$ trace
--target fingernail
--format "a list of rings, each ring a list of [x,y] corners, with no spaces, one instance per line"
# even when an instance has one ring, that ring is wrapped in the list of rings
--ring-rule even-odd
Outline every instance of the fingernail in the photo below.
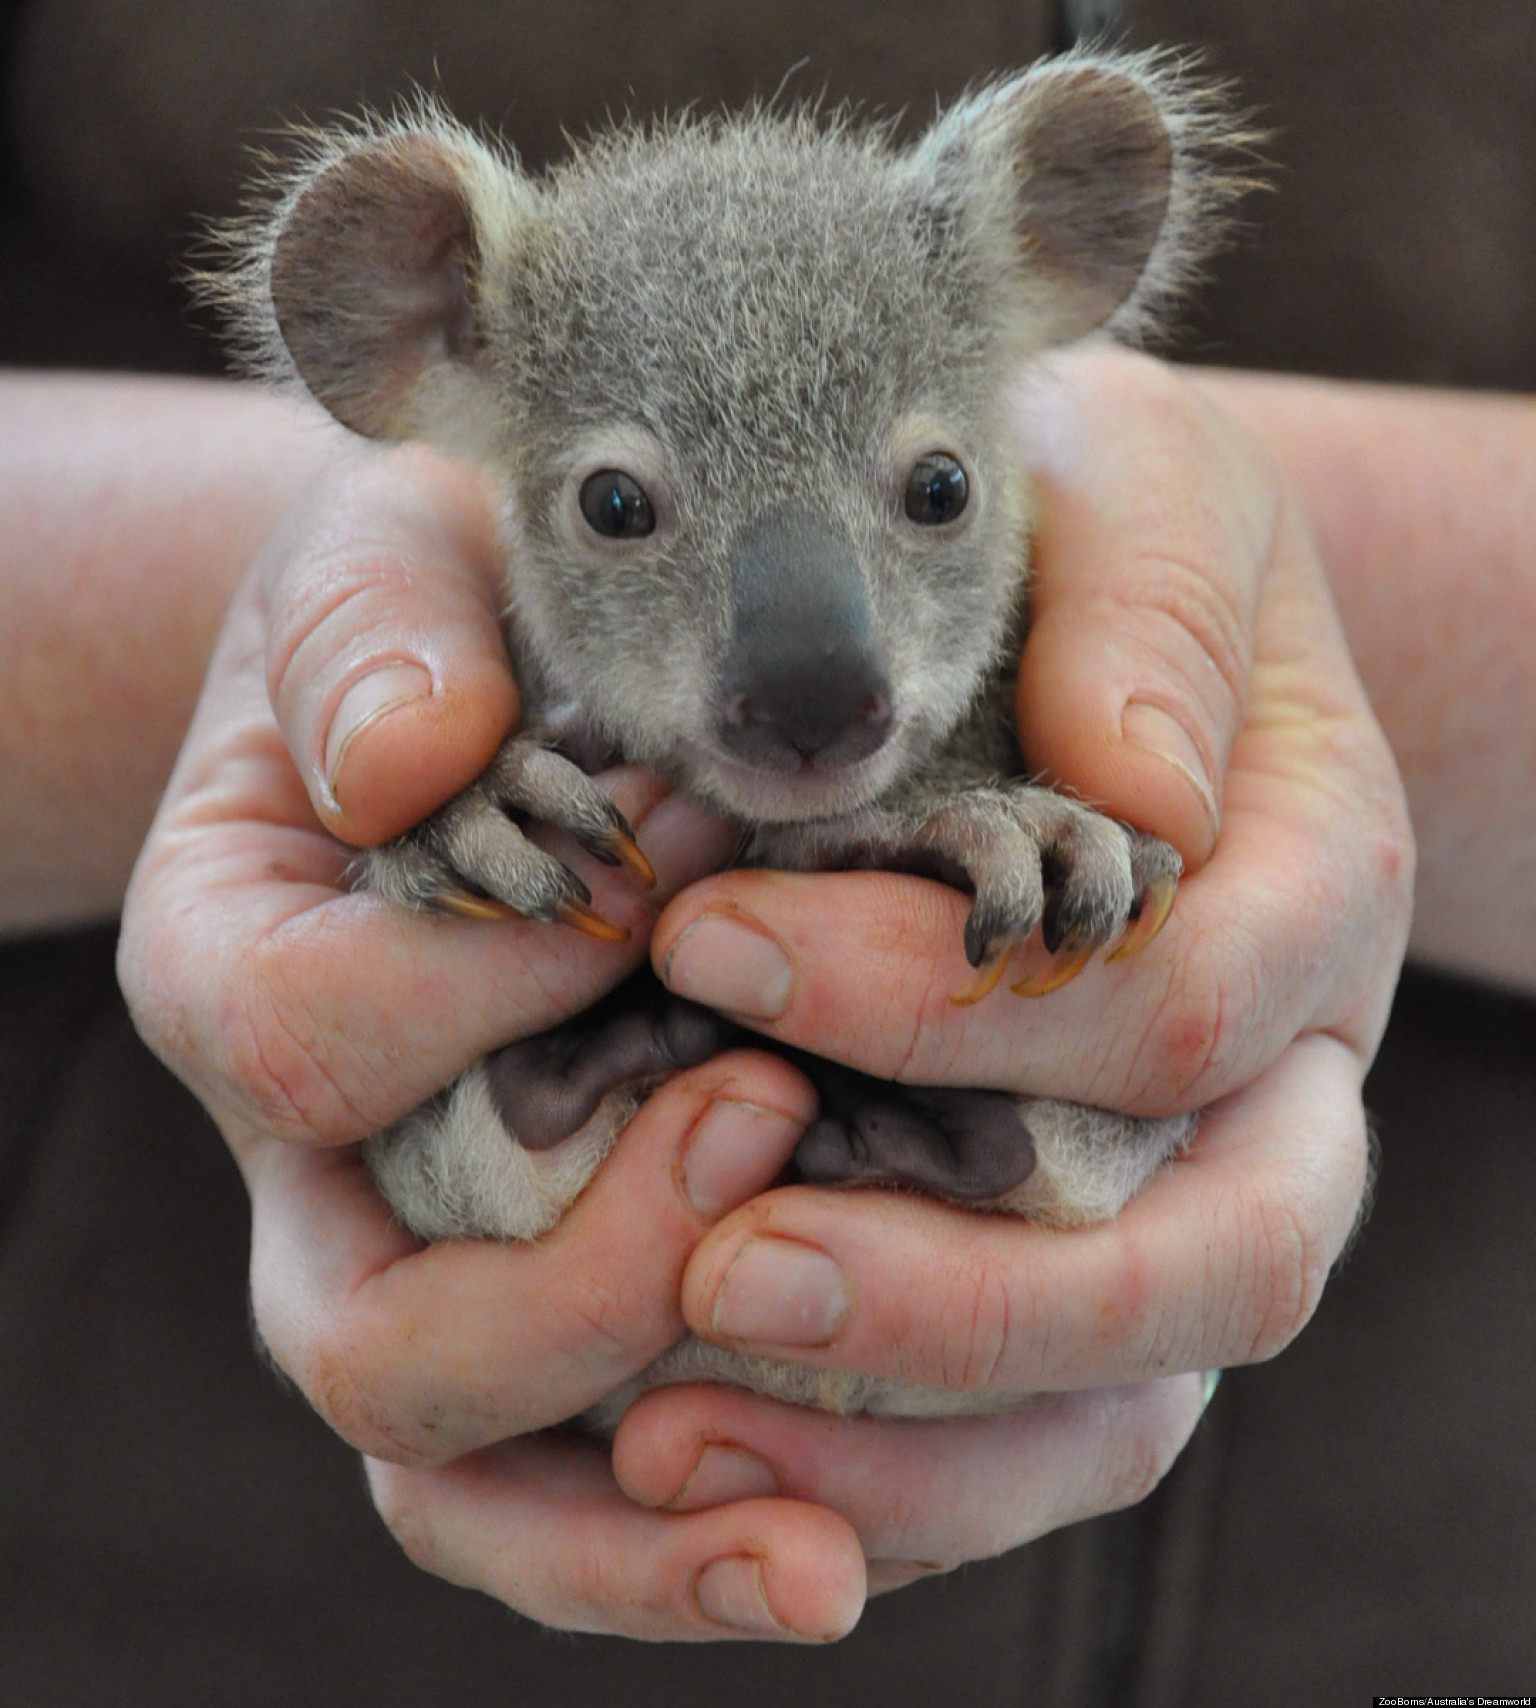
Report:
[[[745,924],[739,916],[708,912],[685,930],[665,959],[660,973],[667,986],[678,994],[720,1010],[751,1019],[775,1019],[788,1005],[792,987],[792,968],[780,944],[759,926]]]
[[[798,1634],[778,1620],[767,1601],[760,1562],[748,1555],[714,1561],[700,1572],[695,1584],[695,1596],[706,1617],[719,1624],[739,1630],[765,1635],[793,1637]]]
[[[1220,1382],[1222,1372],[1218,1369],[1203,1373],[1202,1413],[1208,1408]]]
[[[687,1138],[682,1161],[682,1182],[687,1198],[700,1215],[713,1220],[767,1188],[780,1172],[804,1131],[802,1123],[775,1110],[739,1101],[719,1100],[709,1105]]]
[[[356,681],[345,692],[334,713],[327,736],[324,755],[326,784],[334,796],[339,772],[353,741],[370,725],[402,705],[429,697],[433,687],[430,673],[421,665],[399,662],[382,666]]]
[[[729,1265],[714,1302],[710,1320],[713,1332],[722,1338],[797,1347],[815,1347],[829,1345],[844,1327],[851,1303],[837,1263],[818,1249],[780,1238],[748,1239]]]
[[[742,1448],[721,1444],[705,1445],[692,1472],[677,1495],[666,1504],[665,1510],[679,1512],[700,1510],[745,1499],[778,1496],[781,1492],[777,1476],[768,1464],[756,1455]]]
[[[1205,811],[1213,834],[1219,829],[1219,811],[1213,787],[1207,775],[1204,761],[1190,735],[1174,717],[1160,707],[1133,701],[1126,706],[1122,721],[1122,734],[1127,743],[1146,752],[1174,768],[1194,787]]]

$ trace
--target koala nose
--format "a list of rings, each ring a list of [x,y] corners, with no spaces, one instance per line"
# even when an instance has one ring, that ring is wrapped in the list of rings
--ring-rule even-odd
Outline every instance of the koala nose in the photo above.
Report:
[[[891,690],[856,555],[848,536],[821,514],[786,506],[769,513],[742,532],[732,553],[733,598],[731,638],[721,677],[720,741],[729,753],[763,769],[791,771],[812,762],[824,770],[852,765],[877,750],[888,737],[892,721]]]

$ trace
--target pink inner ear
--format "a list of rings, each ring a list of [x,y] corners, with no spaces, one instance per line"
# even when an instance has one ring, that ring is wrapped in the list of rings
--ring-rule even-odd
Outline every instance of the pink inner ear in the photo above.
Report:
[[[422,372],[443,361],[472,362],[479,346],[469,283],[479,262],[475,231],[456,158],[430,135],[389,136],[359,147],[306,185],[275,241],[270,285],[278,326],[302,379],[319,401],[348,426],[366,435],[388,437]]]
[[[1173,153],[1171,138],[1155,101],[1135,81],[1098,67],[1086,66],[1050,78],[1043,88],[1020,90],[1026,103],[1014,141],[1023,172],[1018,225],[1031,265],[1070,287],[1077,299],[1066,336],[1079,336],[1104,323],[1135,290],[1166,218],[1172,185]]]

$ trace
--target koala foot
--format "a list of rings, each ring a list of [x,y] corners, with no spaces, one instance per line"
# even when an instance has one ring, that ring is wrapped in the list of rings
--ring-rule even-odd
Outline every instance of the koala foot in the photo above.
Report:
[[[563,922],[603,940],[624,941],[629,934],[592,909],[590,889],[572,870],[529,840],[511,815],[542,819],[563,830],[605,865],[627,864],[646,885],[654,885],[655,875],[622,813],[596,783],[568,759],[533,740],[516,736],[505,742],[492,763],[474,783],[415,828],[364,857],[367,885],[403,905],[485,918],[519,915],[546,922]]]
[[[718,1053],[732,1027],[708,1011],[669,995],[649,976],[628,981],[601,1003],[550,1031],[505,1047],[476,1065],[438,1097],[369,1141],[364,1151],[379,1188],[401,1222],[423,1238],[484,1237],[530,1241],[551,1228],[578,1195],[647,1094],[673,1075]]]
[[[1190,1141],[1198,1117],[1135,1118],[1049,1099],[1013,1096],[1007,1093],[891,1084],[796,1053],[794,1058],[816,1085],[821,1105],[819,1119],[807,1130],[794,1156],[801,1177],[818,1184],[907,1186],[969,1207],[1002,1210],[1061,1227],[1111,1219],[1147,1180]]]
[[[820,1114],[801,1140],[794,1157],[801,1177],[817,1184],[880,1184],[910,1187],[963,1204],[988,1205],[1020,1185],[1036,1167],[1031,1135],[1020,1119],[1018,1099],[1004,1093],[894,1084],[798,1053],[793,1058],[817,1087]]]
[[[1058,1227],[1081,1226],[1111,1219],[1164,1165],[1186,1150],[1198,1127],[1198,1113],[1190,1112],[1164,1117],[1133,1117],[1049,1099],[1020,1098],[1017,1115],[1029,1135],[1036,1163],[1033,1172],[989,1207]]]

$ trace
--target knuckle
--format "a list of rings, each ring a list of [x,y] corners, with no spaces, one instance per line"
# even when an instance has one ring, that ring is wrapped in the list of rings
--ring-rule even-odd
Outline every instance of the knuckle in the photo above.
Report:
[[[378,1398],[359,1366],[356,1345],[337,1335],[321,1335],[296,1359],[285,1362],[307,1398],[332,1429],[351,1445],[382,1459],[396,1461],[399,1454],[390,1450],[393,1445],[377,1428]]]
[[[368,1481],[374,1506],[389,1533],[414,1566],[433,1575],[446,1576],[440,1554],[436,1526],[433,1520],[429,1503],[423,1499],[420,1479],[401,1467],[376,1460],[369,1467]]]
[[[217,1014],[223,1076],[253,1121],[262,1131],[294,1143],[345,1142],[364,1138],[381,1123],[361,1110],[343,1085],[332,1051],[346,1045],[337,1031],[312,1012],[302,977],[296,977],[283,945],[265,937],[246,947],[226,984]]]
[[[116,973],[129,1013],[141,1038],[159,1059],[179,1072],[187,1055],[189,1011],[171,976],[178,960],[167,952],[160,933],[145,917],[145,907],[130,893],[116,954]]]
[[[559,1312],[562,1340],[570,1349],[573,1361],[583,1370],[611,1372],[615,1382],[624,1379],[650,1349],[658,1353],[681,1331],[673,1298],[645,1287],[639,1274],[609,1273],[584,1279]]]
[[[543,1609],[533,1615],[558,1628],[654,1635],[668,1630],[678,1609],[675,1578],[665,1568],[636,1574],[603,1535],[572,1534],[562,1553],[557,1581],[542,1586]]]
[[[280,597],[272,602],[267,658],[268,687],[281,721],[288,722],[298,700],[313,682],[337,668],[344,670],[372,643],[389,641],[389,620],[402,594],[409,590],[409,573],[397,554],[358,542],[346,542],[307,554],[300,566],[302,573],[288,576]]]
[[[1183,544],[1181,549],[1150,550],[1141,556],[1136,581],[1111,596],[1123,619],[1116,627],[1129,627],[1143,647],[1161,657],[1175,678],[1187,684],[1217,727],[1230,726],[1246,697],[1251,654],[1248,614],[1237,607],[1225,578],[1212,571],[1230,553],[1221,540],[1196,538]],[[1193,642],[1195,668],[1191,668],[1190,643]],[[1214,534],[1215,522],[1205,524]]]
[[[1404,944],[1411,923],[1417,863],[1417,844],[1402,789],[1398,784],[1378,816],[1379,820],[1369,831],[1369,882],[1384,911],[1389,930],[1395,930]]]
[[[345,1329],[320,1333],[298,1357],[285,1365],[320,1416],[346,1442],[377,1460],[398,1466],[419,1467],[440,1463],[446,1455],[437,1419],[407,1417],[397,1392],[398,1382],[390,1366]]]
[[[1106,1435],[1097,1475],[1098,1510],[1108,1512],[1138,1504],[1152,1493],[1168,1473],[1188,1440],[1190,1421],[1168,1405],[1159,1389],[1137,1394],[1119,1409],[1115,1422]]]
[[[1236,1338],[1237,1362],[1261,1362],[1278,1354],[1295,1339],[1315,1311],[1328,1277],[1334,1252],[1320,1230],[1327,1219],[1313,1212],[1312,1193],[1303,1193],[1299,1199],[1252,1196],[1242,1217],[1242,1241],[1237,1274],[1246,1308],[1239,1308],[1240,1329]]]
[[[940,1386],[959,1392],[989,1391],[1008,1364],[1013,1342],[1013,1311],[1009,1290],[992,1265],[978,1263],[958,1271],[952,1279],[946,1307],[938,1314],[941,1336],[934,1360]]]
[[[1199,940],[1168,966],[1168,984],[1145,1030],[1142,1044],[1132,1059],[1127,1090],[1140,1106],[1155,1110],[1201,1106],[1229,1088],[1242,1051],[1252,1041],[1263,1006],[1264,981],[1261,946],[1251,940],[1241,925],[1235,924],[1219,944]]]

